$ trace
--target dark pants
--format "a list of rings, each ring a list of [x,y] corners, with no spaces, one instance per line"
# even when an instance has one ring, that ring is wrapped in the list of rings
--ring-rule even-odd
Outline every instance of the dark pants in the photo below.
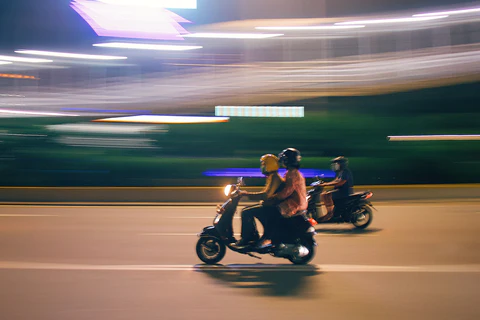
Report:
[[[254,240],[259,238],[258,232],[254,218],[257,218],[262,224],[264,228],[264,238],[271,239],[272,235],[275,231],[277,225],[276,221],[280,215],[277,208],[269,206],[265,206],[258,204],[259,205],[250,206],[243,209],[241,217],[242,219],[242,229],[241,233],[242,239],[249,240]]]

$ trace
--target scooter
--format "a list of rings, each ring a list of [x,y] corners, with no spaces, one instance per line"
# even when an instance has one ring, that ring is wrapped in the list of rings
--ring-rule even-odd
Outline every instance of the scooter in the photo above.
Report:
[[[307,191],[308,212],[306,216],[313,218],[320,224],[333,223],[352,223],[356,228],[363,229],[367,228],[371,223],[373,219],[373,215],[372,208],[376,210],[369,200],[374,194],[370,191],[357,192],[344,199],[334,202],[334,214],[330,220],[322,222],[322,218],[320,215],[322,209],[318,206],[320,195],[324,190],[323,181],[318,179],[309,186],[313,187]]]
[[[224,194],[229,198],[222,205],[217,207],[216,215],[213,221],[213,225],[205,227],[202,232],[198,234],[199,238],[196,245],[196,253],[200,260],[207,264],[216,264],[222,260],[226,253],[226,248],[238,253],[261,259],[257,254],[268,254],[274,257],[283,258],[287,259],[295,264],[301,265],[309,263],[314,257],[317,244],[314,238],[316,232],[313,226],[317,223],[312,219],[307,219],[306,214],[306,210],[299,212],[293,217],[284,219],[280,225],[282,229],[278,233],[280,236],[278,242],[271,246],[264,248],[259,248],[254,245],[243,247],[238,247],[234,246],[235,241],[232,224],[235,213],[241,197],[240,192],[240,188],[243,184],[243,178],[239,178],[236,184],[227,185],[224,190]]]

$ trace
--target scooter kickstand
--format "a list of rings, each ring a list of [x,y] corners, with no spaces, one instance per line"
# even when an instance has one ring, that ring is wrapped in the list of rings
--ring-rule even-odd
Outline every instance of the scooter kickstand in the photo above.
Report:
[[[251,253],[245,253],[250,256],[258,259],[262,259],[262,258]]]

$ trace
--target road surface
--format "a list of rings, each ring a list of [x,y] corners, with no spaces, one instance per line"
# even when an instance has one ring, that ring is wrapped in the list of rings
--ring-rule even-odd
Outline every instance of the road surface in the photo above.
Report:
[[[206,267],[195,255],[196,234],[212,222],[215,206],[47,206],[5,205],[0,207],[0,320],[107,319],[296,319],[300,317],[334,319],[480,319],[480,201],[465,202],[420,203],[394,202],[379,204],[370,228],[360,232],[347,225],[317,225],[318,252],[309,266],[294,266],[287,260],[269,257],[259,260],[229,251],[219,267]],[[235,225],[239,226],[241,220],[235,219]]]

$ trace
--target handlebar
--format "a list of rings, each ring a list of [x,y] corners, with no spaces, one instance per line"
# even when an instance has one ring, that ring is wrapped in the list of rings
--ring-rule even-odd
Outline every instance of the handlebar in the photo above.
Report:
[[[314,187],[318,187],[323,185],[325,182],[323,180],[319,180],[317,181],[316,181],[310,184],[310,186]]]

